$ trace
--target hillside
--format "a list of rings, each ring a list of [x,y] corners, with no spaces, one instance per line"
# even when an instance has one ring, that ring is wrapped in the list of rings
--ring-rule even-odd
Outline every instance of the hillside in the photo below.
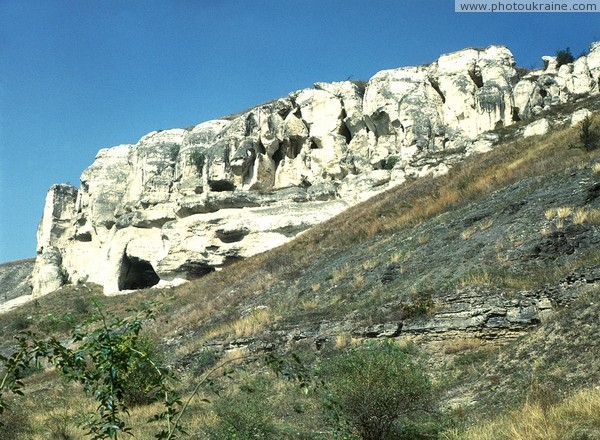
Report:
[[[135,143],[100,149],[93,163],[81,173],[79,188],[66,184],[53,185],[48,192],[39,227],[36,264],[32,277],[33,295],[37,298],[66,284],[94,283],[102,285],[106,295],[153,286],[164,287],[179,285],[288,242],[310,228],[383,191],[421,177],[442,175],[470,156],[497,147],[501,137],[494,130],[520,128],[519,135],[526,137],[541,135],[570,121],[552,118],[552,109],[570,105],[574,107],[599,93],[600,42],[591,44],[589,52],[564,65],[555,57],[544,57],[544,68],[530,71],[516,68],[516,62],[508,47],[469,48],[442,55],[427,65],[401,67],[378,72],[367,81],[322,82],[226,118],[207,121],[191,127],[149,132]],[[580,113],[567,114],[563,117],[580,121],[587,110],[581,106]]]
[[[27,295],[31,295],[32,291],[31,284],[31,274],[35,263],[35,259],[27,259],[6,263],[0,264],[0,304],[18,297]]]
[[[600,211],[600,153],[572,147],[580,142],[579,126],[569,127],[570,115],[579,107],[598,111],[597,98],[588,98],[541,115],[555,121],[555,129],[542,136],[522,138],[520,123],[496,131],[500,144],[490,152],[471,156],[442,176],[409,180],[358,205],[301,234],[283,246],[235,263],[179,287],[141,290],[124,296],[103,297],[98,285],[66,286],[15,311],[0,315],[3,354],[11,352],[11,335],[25,329],[66,338],[63,314],[70,312],[70,320],[81,321],[94,310],[91,299],[102,299],[105,311],[121,314],[154,298],[164,303],[154,323],[146,323],[147,334],[181,382],[176,387],[188,396],[204,373],[220,359],[245,358],[231,379],[219,380],[220,394],[204,391],[211,404],[194,400],[185,421],[192,438],[253,438],[234,433],[236,423],[257,421],[262,438],[335,438],[331,422],[322,412],[318,391],[305,395],[268,372],[260,361],[249,361],[262,353],[296,354],[311,371],[319,371],[319,366],[368,340],[392,340],[413,346],[431,376],[444,416],[428,438],[472,438],[584,439],[598,435],[596,420],[566,407],[586,396],[599,405],[598,330]],[[77,388],[59,381],[49,372],[39,372],[28,379],[25,398],[15,398],[16,411],[7,415],[18,422],[23,438],[84,438],[75,421],[94,406]],[[152,438],[152,426],[144,424],[157,405],[134,406],[130,418],[136,438]],[[530,414],[539,409],[539,420],[548,430],[551,420],[562,425],[540,433],[533,417],[525,423],[519,415]]]

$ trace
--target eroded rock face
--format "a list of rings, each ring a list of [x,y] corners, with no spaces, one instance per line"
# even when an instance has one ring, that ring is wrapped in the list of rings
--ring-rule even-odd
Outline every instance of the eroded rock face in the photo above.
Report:
[[[552,105],[582,94],[598,93],[600,74],[600,44],[593,44],[589,55],[559,69],[551,58],[545,70],[531,73],[519,80],[512,55],[506,47],[494,46],[484,49],[467,49],[442,56],[430,65],[381,71],[365,84],[357,82],[316,83],[314,88],[302,90],[229,118],[205,122],[192,128],[148,133],[135,144],[100,150],[93,164],[82,173],[80,189],[58,184],[50,188],[38,234],[38,256],[33,278],[34,295],[42,295],[67,282],[94,282],[103,285],[107,293],[153,286],[180,283],[218,269],[234,261],[283,244],[306,229],[337,214],[350,206],[409,178],[443,173],[466,154],[491,149],[496,139],[485,132],[533,116]],[[444,161],[428,160],[437,154],[444,157]]]

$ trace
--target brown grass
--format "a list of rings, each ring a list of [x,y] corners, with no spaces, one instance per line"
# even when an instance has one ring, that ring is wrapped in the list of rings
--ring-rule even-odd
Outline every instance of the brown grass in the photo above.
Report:
[[[445,354],[454,354],[463,352],[469,350],[481,348],[482,342],[480,339],[474,338],[457,338],[452,340],[444,342],[443,350]]]
[[[576,439],[588,439],[597,438],[600,433],[600,389],[595,389],[581,391],[557,404],[551,404],[539,401],[528,401],[520,407],[508,414],[482,424],[468,428],[464,431],[456,430],[447,432],[443,438],[451,440],[563,440],[571,438]]]

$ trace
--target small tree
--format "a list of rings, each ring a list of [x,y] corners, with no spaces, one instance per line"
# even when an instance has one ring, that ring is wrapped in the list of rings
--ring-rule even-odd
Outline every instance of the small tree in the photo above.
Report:
[[[122,433],[129,434],[132,430],[126,423],[129,406],[141,398],[139,393],[133,393],[133,387],[141,387],[143,396],[154,396],[163,400],[164,410],[152,419],[163,423],[167,427],[157,434],[158,439],[174,439],[182,430],[179,424],[181,402],[179,396],[170,385],[172,375],[169,370],[155,363],[148,352],[150,345],[141,338],[142,325],[156,315],[153,307],[141,312],[133,312],[133,316],[122,318],[106,314],[97,303],[97,313],[90,316],[85,326],[72,329],[72,340],[65,344],[54,337],[40,339],[33,332],[23,332],[17,338],[18,348],[10,357],[0,355],[4,370],[0,380],[0,415],[9,408],[8,393],[23,395],[24,381],[32,367],[45,360],[54,366],[59,374],[67,381],[81,384],[85,392],[99,403],[96,412],[92,413],[83,421],[82,426],[92,440],[118,440]],[[0,420],[0,428],[4,422]]]
[[[351,350],[346,354],[328,361],[323,367],[324,381],[328,388],[327,405],[340,426],[348,426],[353,433],[365,440],[377,440],[411,438],[419,438],[419,421],[424,414],[431,413],[435,408],[431,382],[416,361],[414,353],[391,342],[380,344],[371,344]]]
[[[567,49],[561,50],[557,50],[556,55],[557,68],[561,67],[560,66],[574,62],[574,57],[571,52],[569,47],[565,48]]]

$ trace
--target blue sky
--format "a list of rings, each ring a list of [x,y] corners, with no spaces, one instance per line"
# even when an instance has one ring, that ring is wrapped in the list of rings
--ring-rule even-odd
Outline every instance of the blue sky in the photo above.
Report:
[[[600,14],[553,13],[455,14],[453,0],[42,0],[0,0],[0,262],[35,256],[36,229],[42,213],[46,191],[52,184],[69,182],[78,186],[81,172],[92,163],[98,149],[136,141],[149,131],[194,125],[311,86],[313,82],[371,78],[378,70],[433,62],[440,54],[468,47],[485,47],[492,44],[508,45],[521,67],[540,66],[540,57],[570,47],[575,56],[600,37]]]

